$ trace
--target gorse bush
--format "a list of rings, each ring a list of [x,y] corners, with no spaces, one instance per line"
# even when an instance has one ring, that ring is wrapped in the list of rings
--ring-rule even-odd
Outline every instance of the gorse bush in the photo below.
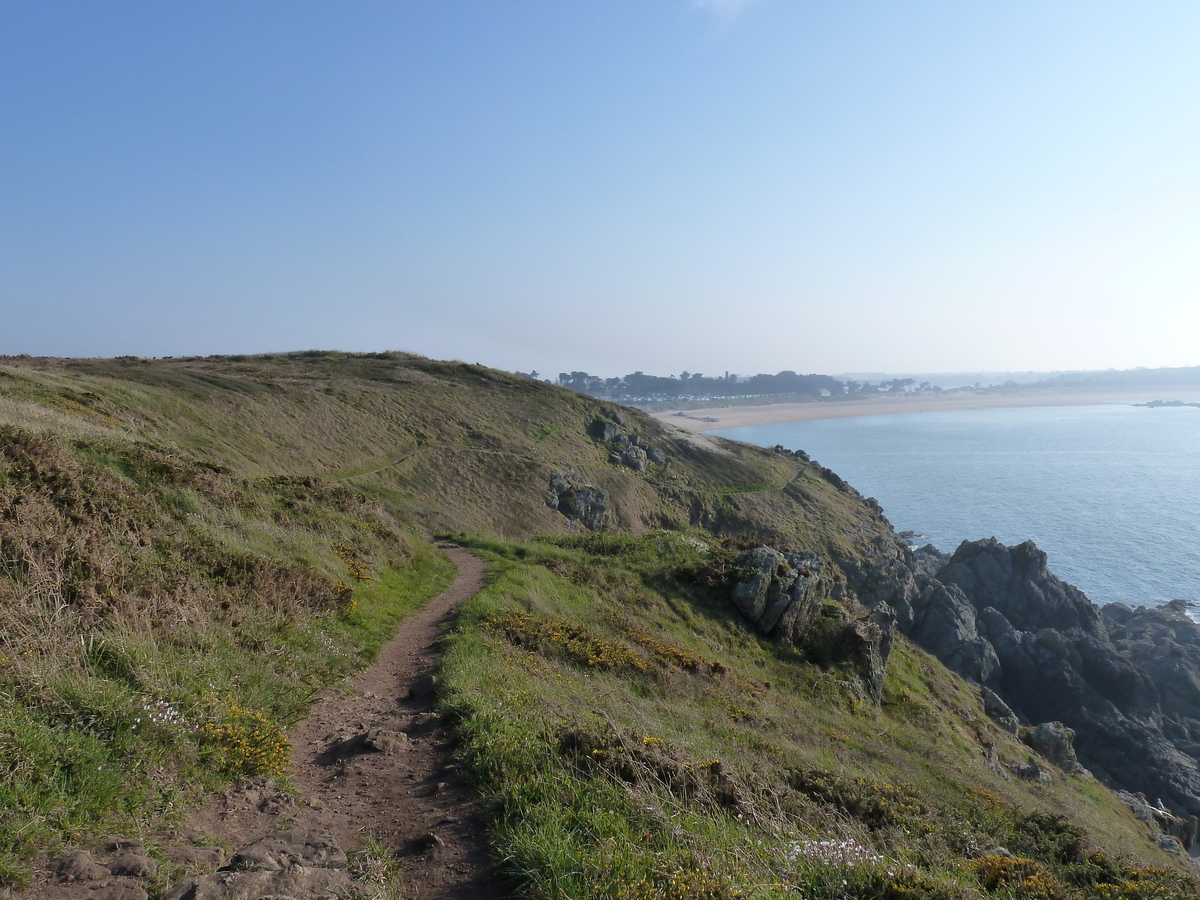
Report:
[[[583,666],[605,670],[623,668],[644,672],[648,667],[647,662],[627,645],[600,637],[585,627],[557,620],[536,617],[517,611],[489,616],[485,623],[487,627],[502,634],[515,645],[542,653],[553,654]]]
[[[288,765],[289,743],[281,727],[259,712],[242,708],[231,700],[218,707],[219,720],[205,723],[200,729],[202,756],[219,770],[230,776],[283,775]]]

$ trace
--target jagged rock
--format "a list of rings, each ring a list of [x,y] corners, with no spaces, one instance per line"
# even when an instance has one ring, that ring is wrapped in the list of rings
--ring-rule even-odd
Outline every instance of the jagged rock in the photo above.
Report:
[[[751,574],[734,585],[732,592],[732,599],[737,608],[751,621],[756,622],[761,618],[766,607],[773,583],[785,569],[786,560],[779,551],[766,547],[756,547],[738,556],[735,561],[736,565],[751,569]]]
[[[1019,719],[1007,704],[993,691],[986,687],[982,687],[981,691],[985,713],[1011,735],[1016,736],[1019,730]]]
[[[645,450],[635,444],[632,444],[626,448],[621,458],[624,465],[638,472],[644,472],[647,464],[647,454]]]
[[[602,420],[597,420],[589,431],[590,434],[598,440],[606,442],[614,440],[620,432],[621,426],[615,422],[610,422]]]
[[[1159,848],[1167,852],[1175,853],[1180,855],[1184,855],[1184,849],[1180,841],[1177,837],[1167,834],[1161,834],[1156,836],[1156,842]]]
[[[602,528],[609,508],[609,503],[606,492],[595,486],[576,483],[572,472],[555,473],[551,476],[549,486],[551,496],[547,503],[551,508],[556,509],[569,519],[579,522],[590,530],[597,531]]]
[[[913,573],[919,580],[935,578],[939,570],[944,567],[951,557],[940,551],[931,544],[927,544],[913,551],[911,556]]]
[[[1136,794],[1125,791],[1118,791],[1117,796],[1128,805],[1139,820],[1151,825],[1177,842],[1179,846],[1190,850],[1195,843],[1200,823],[1195,817],[1184,818],[1176,816],[1163,807],[1161,798],[1156,805],[1152,805],[1143,794]]]
[[[860,614],[856,616],[840,603],[833,602],[830,610],[837,620],[823,619],[820,634],[810,639],[818,613],[835,594],[833,583],[822,576],[824,565],[817,553],[784,553],[762,545],[740,554],[734,562],[748,573],[734,584],[731,593],[734,605],[758,630],[788,644],[805,647],[824,661],[849,661],[858,672],[863,695],[879,703],[893,636],[895,613],[887,603],[877,603],[870,612],[857,607]]]
[[[1020,621],[1024,630],[1035,631],[1045,628],[1076,629],[1089,634],[1099,633],[1100,613],[1077,588],[1060,580],[1047,570],[1046,554],[1030,541],[1008,548],[992,537],[981,541],[963,542],[936,577],[941,583],[958,585],[978,608],[993,607],[1011,621]]]
[[[880,604],[871,611],[869,618],[862,618],[855,622],[852,632],[855,640],[852,649],[852,657],[856,659],[869,696],[877,705],[881,699],[887,664],[894,637],[895,612],[885,604]]]
[[[842,563],[852,587],[867,604],[890,595],[912,601],[912,618],[899,617],[899,628],[952,669],[994,691],[1020,720],[1027,723],[1057,721],[1075,732],[1074,749],[1080,763],[1104,782],[1159,797],[1189,816],[1200,814],[1200,631],[1181,602],[1154,609],[1112,604],[1099,611],[1079,590],[1059,580],[1046,566],[1046,555],[1030,542],[1008,548],[994,539],[964,543],[948,558],[929,547],[903,556],[881,545],[863,560]]]
[[[927,650],[939,658],[950,669],[977,683],[985,683],[999,667],[995,651],[990,642],[980,636],[976,628],[976,610],[956,585],[944,585],[936,581],[930,581],[920,595],[909,630],[909,636]]]
[[[1074,771],[1078,764],[1073,744],[1075,733],[1060,722],[1044,722],[1022,735],[1023,742],[1029,746],[1058,768],[1069,773]]]
[[[297,866],[331,868],[346,866],[347,856],[328,831],[317,829],[293,829],[269,835],[244,848],[234,855],[227,867],[230,871],[271,871]]]
[[[660,465],[666,464],[667,456],[638,433],[626,433],[623,423],[597,418],[588,428],[588,435],[598,442],[619,445],[616,449],[611,449],[608,456],[609,462],[614,465],[625,466],[639,472],[645,472],[648,461]]]
[[[870,551],[859,557],[842,560],[840,566],[859,603],[869,609],[884,603],[893,609],[898,627],[907,634],[914,619],[913,605],[917,602],[921,592],[913,573],[912,554],[908,547],[897,539],[878,538],[872,545]]]
[[[1031,760],[1024,763],[1013,764],[1011,767],[1012,772],[1019,778],[1029,781],[1041,783],[1048,783],[1052,780],[1049,775],[1042,771],[1040,767]]]
[[[293,900],[326,900],[331,897],[349,897],[355,894],[355,884],[343,870],[293,866],[282,870],[238,872],[222,872],[190,878],[171,887],[163,896],[163,900],[241,900],[245,898],[289,897]]]
[[[812,553],[783,553],[768,547],[757,547],[738,556],[736,564],[749,570],[750,575],[733,586],[732,598],[739,611],[754,624],[760,633],[771,635],[790,643],[798,643],[802,641],[820,605],[829,595],[829,584],[821,575],[823,564],[817,555]]]

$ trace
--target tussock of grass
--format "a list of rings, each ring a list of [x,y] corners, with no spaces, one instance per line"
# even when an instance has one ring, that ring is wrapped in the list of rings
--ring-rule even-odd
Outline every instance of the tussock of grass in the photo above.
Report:
[[[984,898],[1192,897],[1200,887],[1151,844],[1148,832],[1132,843],[1130,813],[1098,786],[1061,774],[1044,787],[1014,780],[988,759],[1013,762],[1028,753],[984,717],[977,693],[930,658],[902,643],[896,649],[880,708],[859,701],[837,673],[738,628],[723,600],[695,576],[721,554],[721,547],[670,533],[640,538],[597,536],[520,544],[474,541],[493,560],[491,585],[465,607],[442,670],[448,708],[461,725],[470,770],[494,808],[496,852],[505,875],[522,896],[597,898],[659,897]]]

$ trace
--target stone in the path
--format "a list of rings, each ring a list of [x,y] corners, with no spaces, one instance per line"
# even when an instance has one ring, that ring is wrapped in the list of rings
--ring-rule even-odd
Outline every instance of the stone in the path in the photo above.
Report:
[[[361,737],[361,746],[365,749],[384,754],[390,754],[408,749],[409,737],[406,733],[385,729],[376,728],[366,731]]]
[[[152,859],[141,854],[127,851],[121,851],[107,864],[107,868],[113,875],[143,878],[154,878],[157,874],[157,865]]]
[[[148,894],[140,885],[131,880],[119,878],[93,886],[88,895],[88,900],[148,900]]]
[[[355,894],[355,884],[344,871],[334,869],[293,866],[283,870],[238,872],[220,872],[188,879],[175,885],[163,896],[163,900],[240,900],[246,898],[288,897],[292,900],[326,900],[330,897],[347,897]]]
[[[234,855],[227,868],[236,871],[253,871],[278,870],[293,866],[332,868],[345,866],[347,862],[346,854],[328,831],[320,829],[293,829],[269,835],[251,844]]]
[[[111,874],[107,868],[96,863],[87,851],[77,851],[61,857],[56,863],[54,869],[56,874],[61,881],[76,883],[95,881],[104,878],[108,878]]]

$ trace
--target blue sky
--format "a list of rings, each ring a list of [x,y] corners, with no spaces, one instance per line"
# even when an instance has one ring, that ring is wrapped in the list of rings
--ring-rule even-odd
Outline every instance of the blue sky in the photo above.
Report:
[[[0,353],[84,356],[238,353],[295,349],[404,350],[511,369],[668,372],[1040,370],[1200,364],[1200,3],[1075,1],[994,3],[749,0],[274,2],[0,2]]]

